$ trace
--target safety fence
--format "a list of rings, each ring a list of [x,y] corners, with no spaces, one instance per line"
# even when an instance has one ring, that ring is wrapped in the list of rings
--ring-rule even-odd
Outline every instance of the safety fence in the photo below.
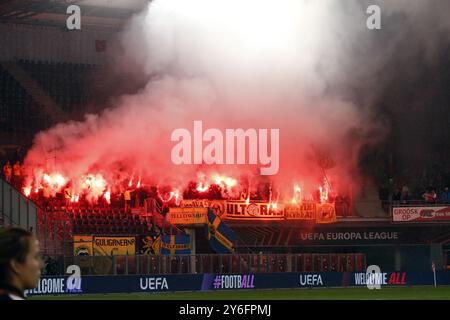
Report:
[[[343,272],[363,271],[366,267],[365,255],[361,254],[282,254],[263,253],[259,254],[227,254],[221,255],[215,254],[179,255],[125,255],[103,256],[79,256],[63,257],[47,260],[44,274],[51,275],[62,275],[66,272],[67,266],[76,265],[80,267],[83,275],[136,275],[159,274],[192,274],[215,273],[231,274],[236,273],[274,273],[297,272],[320,272],[324,271]]]

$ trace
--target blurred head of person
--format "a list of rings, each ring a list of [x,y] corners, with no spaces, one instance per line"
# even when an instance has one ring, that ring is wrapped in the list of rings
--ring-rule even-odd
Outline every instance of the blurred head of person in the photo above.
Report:
[[[43,266],[38,241],[30,232],[20,228],[12,227],[0,231],[0,289],[8,291],[13,290],[15,294],[18,294],[24,297],[23,292],[27,289],[32,289],[37,286]]]

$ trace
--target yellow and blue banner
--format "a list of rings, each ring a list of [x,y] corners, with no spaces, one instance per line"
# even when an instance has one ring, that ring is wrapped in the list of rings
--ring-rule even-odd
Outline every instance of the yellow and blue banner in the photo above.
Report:
[[[92,240],[93,242],[93,236],[89,235],[73,235],[74,245],[74,256],[92,256],[93,254],[93,245]]]
[[[232,230],[210,209],[208,209],[207,237],[209,241],[211,248],[218,253],[226,254],[234,251],[234,244],[236,240],[236,236]]]
[[[191,254],[191,250],[190,237],[186,235],[166,235],[164,234],[160,236],[160,251],[159,249],[160,254],[168,254],[172,255],[179,254]]]
[[[161,252],[161,235],[159,235],[153,242],[151,245],[152,250],[155,255],[159,255]]]
[[[92,243],[94,256],[101,255],[109,256],[116,255],[135,255],[136,247],[136,242],[135,237],[113,237],[99,236],[95,236]]]

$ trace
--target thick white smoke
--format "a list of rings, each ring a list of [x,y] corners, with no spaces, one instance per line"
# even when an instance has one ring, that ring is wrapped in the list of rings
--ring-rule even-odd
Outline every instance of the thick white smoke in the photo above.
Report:
[[[354,169],[358,149],[366,140],[368,133],[380,126],[371,121],[370,99],[363,99],[367,104],[357,105],[349,99],[349,95],[355,80],[370,83],[370,75],[377,72],[387,55],[379,52],[373,55],[373,60],[361,57],[358,53],[367,54],[371,39],[366,28],[366,7],[362,2],[354,1],[262,0],[155,0],[144,11],[132,19],[123,34],[122,41],[126,63],[139,66],[151,79],[139,94],[123,97],[112,107],[101,114],[87,116],[84,122],[60,124],[36,137],[35,144],[27,158],[27,164],[32,168],[38,166],[58,171],[71,178],[91,172],[100,172],[111,182],[119,172],[124,175],[138,175],[152,183],[167,183],[184,186],[188,179],[195,179],[199,171],[216,171],[236,177],[243,172],[257,172],[253,166],[215,166],[173,165],[169,156],[174,143],[170,141],[170,133],[179,127],[192,130],[193,120],[202,120],[205,128],[269,128],[280,128],[280,172],[273,178],[291,190],[294,182],[302,182],[307,189],[316,188],[322,179],[322,165],[328,169],[328,174],[345,184],[356,177]],[[422,5],[411,5],[400,0],[391,5],[383,4],[383,10],[390,15],[400,14],[415,20]],[[57,160],[50,165],[47,159],[54,156]]]

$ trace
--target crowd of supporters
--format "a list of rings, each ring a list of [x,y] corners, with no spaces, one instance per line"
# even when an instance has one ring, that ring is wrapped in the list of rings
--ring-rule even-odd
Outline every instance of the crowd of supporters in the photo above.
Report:
[[[380,200],[387,203],[400,204],[450,204],[450,193],[448,185],[444,187],[440,190],[436,190],[432,185],[426,188],[416,189],[412,192],[406,183],[402,187],[395,187],[392,192],[386,186],[382,186],[379,190],[379,196]]]
[[[19,190],[22,184],[22,166],[19,161],[17,161],[13,164],[12,165],[10,161],[8,161],[3,165],[2,169],[2,173],[4,180],[11,184]]]

